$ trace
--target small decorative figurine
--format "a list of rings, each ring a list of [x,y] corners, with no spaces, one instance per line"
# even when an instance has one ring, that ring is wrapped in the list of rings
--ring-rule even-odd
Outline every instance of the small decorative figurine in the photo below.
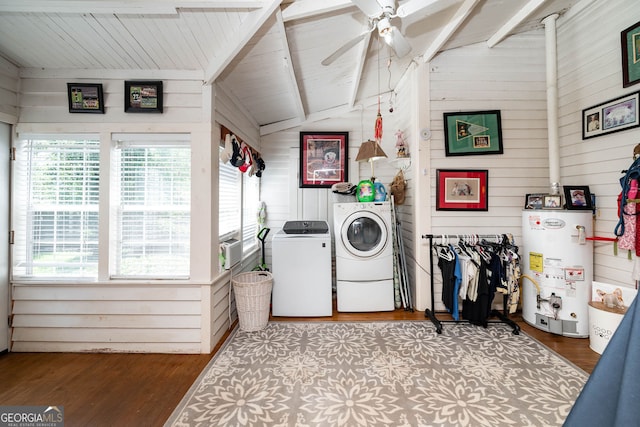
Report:
[[[400,158],[408,157],[407,153],[406,152],[406,145],[403,132],[399,130],[395,133],[396,139],[397,137],[395,146],[397,151],[397,157]]]

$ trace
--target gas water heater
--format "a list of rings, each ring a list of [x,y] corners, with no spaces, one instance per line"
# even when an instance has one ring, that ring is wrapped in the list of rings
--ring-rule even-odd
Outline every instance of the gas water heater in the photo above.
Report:
[[[592,235],[592,210],[523,210],[522,225],[523,234],[521,256],[522,290],[522,313],[524,321],[531,325],[548,332],[571,337],[589,337],[588,303],[591,299],[591,293],[593,273],[593,243],[585,238]]]

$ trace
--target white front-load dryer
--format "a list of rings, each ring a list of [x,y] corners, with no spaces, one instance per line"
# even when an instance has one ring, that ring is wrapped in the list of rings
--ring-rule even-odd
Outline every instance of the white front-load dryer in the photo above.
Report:
[[[373,202],[367,203],[358,202],[354,203],[334,203],[334,223],[336,266],[336,291],[338,311],[358,312],[369,311],[391,311],[395,309],[393,275],[393,241],[391,207],[390,202]]]

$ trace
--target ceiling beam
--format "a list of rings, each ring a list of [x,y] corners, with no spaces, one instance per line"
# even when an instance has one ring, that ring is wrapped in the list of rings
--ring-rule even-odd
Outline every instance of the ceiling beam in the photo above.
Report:
[[[306,18],[354,6],[354,4],[349,0],[324,0],[320,1],[316,0],[297,0],[289,5],[282,11],[284,22],[287,22],[293,20]]]
[[[263,136],[278,132],[284,131],[290,129],[303,126],[307,126],[317,122],[337,117],[342,117],[350,113],[355,110],[360,110],[377,105],[379,95],[360,100],[360,103],[356,106],[341,105],[336,107],[310,114],[307,116],[306,120],[302,121],[295,119],[284,120],[279,122],[273,123],[266,125],[260,126],[260,135]]]
[[[425,51],[422,56],[425,63],[431,61],[444,45],[448,41],[481,0],[465,0],[455,14],[443,28],[429,47]]]
[[[531,0],[514,15],[500,28],[494,33],[495,34],[486,41],[490,49],[496,45],[509,35],[510,32],[520,24],[532,13],[548,0]]]
[[[236,34],[239,36],[235,43],[228,43],[228,52],[223,52],[211,59],[205,73],[205,84],[210,84],[219,77],[224,70],[247,44],[255,35],[262,26],[274,13],[279,7],[281,0],[271,0],[268,2],[263,2],[265,6],[261,9],[251,13],[249,19],[241,24],[239,30]]]
[[[299,118],[294,118],[273,123],[266,125],[260,126],[259,131],[260,136],[263,136],[293,128],[300,126],[305,122],[298,119]]]
[[[300,89],[298,85],[292,60],[282,14],[281,10],[276,10],[276,19],[278,30],[281,36],[282,47],[284,54],[285,67],[287,68],[291,90],[293,92],[295,108],[296,108],[297,116],[301,121],[305,119],[306,115],[304,107],[301,98]]]
[[[290,119],[266,125],[260,126],[260,135],[262,136],[282,131],[293,128],[311,124],[315,122],[325,120],[334,117],[341,117],[355,109],[346,105],[342,105],[315,113],[309,114],[306,120]]]
[[[353,74],[353,83],[351,95],[349,99],[349,106],[354,107],[361,81],[364,67],[366,61],[366,57],[370,43],[372,32],[368,32],[363,41],[360,48],[360,55]]]
[[[176,0],[148,0],[128,1],[124,0],[108,1],[47,0],[24,0],[18,1],[0,0],[0,12],[26,13],[30,12],[51,13],[71,13],[118,14],[175,15],[180,8],[217,9],[259,9],[265,6],[265,0],[202,0],[198,1]]]

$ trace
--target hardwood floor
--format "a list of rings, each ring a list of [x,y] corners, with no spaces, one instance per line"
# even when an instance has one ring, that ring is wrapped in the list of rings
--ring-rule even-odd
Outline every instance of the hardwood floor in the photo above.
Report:
[[[162,426],[214,353],[205,355],[137,354],[34,353],[5,353],[0,356],[0,405],[59,405],[65,408],[65,426]],[[524,331],[586,371],[591,373],[600,356],[589,348],[589,339],[568,338],[543,332],[524,323],[517,313],[512,318]],[[310,319],[275,318],[272,320],[313,320],[356,321],[394,320],[425,320],[424,313],[397,310],[389,313],[335,313],[332,318]]]

